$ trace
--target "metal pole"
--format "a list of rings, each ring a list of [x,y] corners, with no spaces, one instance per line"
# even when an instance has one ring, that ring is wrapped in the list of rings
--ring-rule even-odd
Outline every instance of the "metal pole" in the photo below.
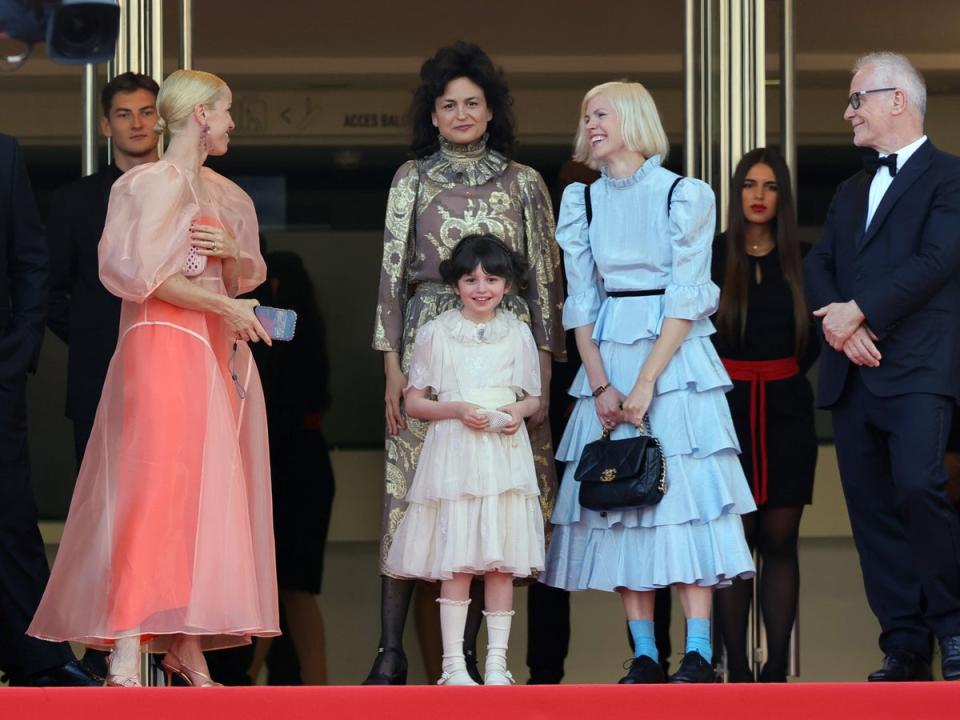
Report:
[[[795,0],[782,0],[780,83],[781,120],[780,139],[781,153],[785,160],[790,174],[794,200],[794,208],[797,209],[797,159],[796,52],[796,31],[797,5]],[[800,676],[800,626],[799,603],[790,639],[789,663],[788,674],[792,676]]]
[[[85,64],[82,69],[81,83],[82,109],[82,153],[81,172],[84,177],[96,173],[98,161],[96,84],[97,68],[96,64]]]
[[[180,0],[180,34],[179,57],[179,67],[185,69],[192,69],[193,65],[193,5],[192,0]]]
[[[766,118],[766,86],[765,7],[764,0],[754,0],[754,18],[753,53],[755,112],[753,147],[767,146]]]
[[[683,144],[684,169],[683,174],[689,177],[697,177],[697,151],[695,125],[697,121],[696,106],[696,88],[694,76],[695,58],[695,0],[685,0],[684,19],[684,54],[683,63],[684,85],[684,112],[683,121],[684,125]]]
[[[780,90],[781,119],[780,136],[781,153],[785,160],[790,173],[795,206],[796,208],[797,187],[796,111],[796,4],[794,0],[782,0],[781,17]]]
[[[150,7],[150,75],[158,84],[162,82],[164,75],[163,62],[164,58],[163,47],[163,0],[151,0]]]
[[[718,44],[719,48],[719,116],[718,120],[719,132],[718,203],[720,209],[719,228],[721,232],[726,230],[727,217],[724,211],[728,205],[728,186],[729,180],[731,120],[730,95],[731,84],[730,77],[731,72],[730,51],[731,40],[730,15],[730,0],[719,0]]]

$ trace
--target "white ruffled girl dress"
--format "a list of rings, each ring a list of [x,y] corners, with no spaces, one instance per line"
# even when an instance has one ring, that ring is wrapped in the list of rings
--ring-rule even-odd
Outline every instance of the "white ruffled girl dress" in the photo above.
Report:
[[[387,569],[395,576],[445,580],[459,572],[476,574],[498,571],[525,578],[544,568],[544,533],[533,454],[525,424],[513,435],[469,429],[459,419],[430,422],[411,487],[407,494],[408,509],[397,530],[386,560]],[[477,325],[455,308],[426,323],[417,333],[407,387],[427,388],[441,401],[465,400],[492,410],[514,402],[521,393],[539,397],[541,390],[537,348],[529,327],[510,312],[499,310],[491,322]]]

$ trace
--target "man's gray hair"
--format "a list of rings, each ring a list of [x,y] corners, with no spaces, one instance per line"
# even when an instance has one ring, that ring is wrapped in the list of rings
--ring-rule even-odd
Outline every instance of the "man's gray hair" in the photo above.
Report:
[[[870,53],[859,58],[851,71],[855,74],[865,67],[870,66],[874,73],[875,79],[881,86],[895,86],[903,91],[911,105],[915,107],[921,119],[925,116],[927,91],[923,77],[906,56],[902,54],[886,51]]]

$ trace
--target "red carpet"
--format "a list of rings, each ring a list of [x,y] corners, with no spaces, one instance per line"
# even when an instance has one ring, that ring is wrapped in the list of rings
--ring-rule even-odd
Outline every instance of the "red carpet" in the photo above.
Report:
[[[894,718],[933,719],[956,717],[960,714],[960,682],[901,684],[842,684],[800,683],[781,686],[756,685],[670,686],[633,687],[608,685],[521,686],[504,688],[443,688],[424,686],[385,688],[348,686],[317,688],[251,688],[49,689],[0,688],[0,718],[15,720],[266,720],[349,719],[396,720],[412,719],[487,720],[611,720],[639,718],[769,720],[849,720]]]

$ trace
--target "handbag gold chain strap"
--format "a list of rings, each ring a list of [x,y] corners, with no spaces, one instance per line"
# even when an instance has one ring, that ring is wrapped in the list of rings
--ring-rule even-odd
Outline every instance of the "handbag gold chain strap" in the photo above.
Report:
[[[642,422],[638,429],[640,433],[650,438],[657,447],[660,454],[660,474],[657,484],[657,488],[661,494],[665,494],[667,490],[666,473],[666,461],[662,446],[658,438],[650,432],[649,414],[645,414]],[[601,434],[601,440],[609,440],[612,428],[604,427]],[[616,470],[605,470],[603,474],[612,473],[607,480],[606,476],[602,480],[609,481],[615,479],[616,474]]]

